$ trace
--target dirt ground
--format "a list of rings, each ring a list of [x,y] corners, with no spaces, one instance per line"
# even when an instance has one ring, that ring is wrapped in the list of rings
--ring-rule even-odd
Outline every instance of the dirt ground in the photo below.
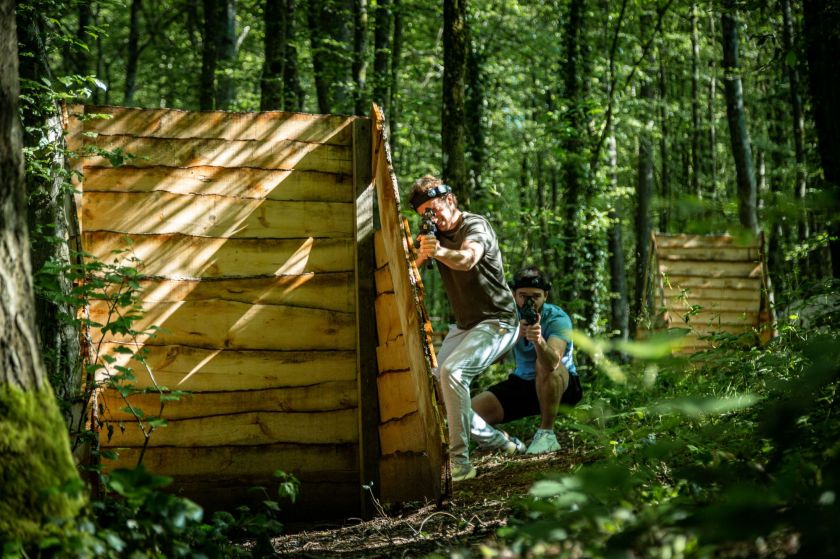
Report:
[[[445,555],[481,556],[480,546],[495,547],[497,529],[505,524],[517,497],[525,495],[533,483],[549,472],[566,472],[574,465],[586,460],[581,453],[573,449],[545,455],[505,457],[493,454],[474,457],[474,464],[478,471],[477,478],[454,484],[452,496],[439,507],[434,503],[409,503],[385,510],[373,520],[348,519],[341,525],[288,527],[288,533],[273,540],[278,557],[322,558],[327,557],[360,558],[385,557],[418,557],[434,553]]]

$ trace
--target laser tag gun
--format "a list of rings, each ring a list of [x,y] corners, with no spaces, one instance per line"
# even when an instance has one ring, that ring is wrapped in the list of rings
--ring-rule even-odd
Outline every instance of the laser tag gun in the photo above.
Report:
[[[523,307],[520,310],[520,315],[523,320],[525,320],[526,324],[531,325],[536,324],[539,318],[537,313],[536,306],[535,302],[533,297],[526,297]]]
[[[431,208],[427,208],[422,217],[420,229],[420,235],[436,237],[437,235],[437,227],[435,221],[435,212]],[[429,259],[426,265],[427,269],[433,269],[433,259]],[[419,248],[420,244],[419,240],[415,240],[415,248]]]

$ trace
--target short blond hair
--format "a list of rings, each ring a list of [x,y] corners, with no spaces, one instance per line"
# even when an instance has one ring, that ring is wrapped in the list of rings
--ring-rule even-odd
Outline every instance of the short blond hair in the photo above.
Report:
[[[424,175],[413,183],[412,187],[407,197],[410,202],[417,193],[421,193],[444,185],[444,182],[439,178],[432,175]],[[447,193],[452,196],[457,207],[457,199],[453,192]]]

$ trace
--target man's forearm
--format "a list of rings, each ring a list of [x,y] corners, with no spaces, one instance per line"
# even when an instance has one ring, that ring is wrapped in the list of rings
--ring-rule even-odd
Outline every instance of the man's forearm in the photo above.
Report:
[[[448,249],[440,246],[435,254],[434,258],[453,270],[468,271],[474,267],[478,260],[474,251],[469,249],[459,250]]]

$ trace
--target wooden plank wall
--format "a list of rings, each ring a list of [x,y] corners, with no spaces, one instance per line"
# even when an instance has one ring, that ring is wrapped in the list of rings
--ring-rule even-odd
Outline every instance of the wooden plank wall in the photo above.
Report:
[[[670,235],[655,233],[652,238],[653,269],[652,274],[655,306],[664,328],[689,328],[691,331],[684,341],[683,352],[692,352],[709,347],[710,341],[701,338],[715,332],[726,332],[734,334],[750,333],[768,322],[765,286],[765,269],[760,238],[748,244],[739,243],[732,236]]]
[[[373,177],[377,193],[381,226],[376,236],[376,301],[378,385],[380,397],[380,440],[382,457],[380,461],[381,498],[389,502],[423,499],[439,499],[448,489],[446,439],[441,409],[436,398],[430,369],[434,364],[434,351],[431,345],[431,327],[422,305],[419,275],[410,256],[406,226],[400,215],[400,199],[381,113],[375,105],[372,116],[373,134]]]
[[[176,486],[201,503],[223,506],[240,502],[246,487],[268,484],[277,468],[296,474],[302,481],[301,505],[323,511],[328,502],[331,514],[359,514],[360,483],[360,401],[356,274],[364,256],[354,242],[358,233],[357,196],[369,182],[370,169],[353,165],[355,118],[281,113],[236,113],[70,106],[66,110],[69,147],[80,155],[74,166],[85,177],[77,185],[82,194],[78,202],[84,249],[97,258],[110,261],[114,249],[128,248],[140,261],[143,317],[137,327],[156,325],[163,329],[154,337],[138,339],[92,331],[92,344],[115,361],[111,366],[132,366],[139,387],[161,386],[193,392],[179,401],[166,403],[163,414],[169,424],[155,432],[143,462],[153,471],[175,477]],[[126,423],[109,439],[103,430],[102,449],[122,449],[113,467],[135,465],[144,439],[114,391],[101,394],[105,420]],[[131,396],[130,403],[156,414],[158,395]],[[147,349],[150,374],[119,349]],[[89,311],[94,320],[104,324],[112,309],[94,302]],[[113,166],[108,156],[128,157],[123,166]],[[371,140],[355,127],[356,143]]]

